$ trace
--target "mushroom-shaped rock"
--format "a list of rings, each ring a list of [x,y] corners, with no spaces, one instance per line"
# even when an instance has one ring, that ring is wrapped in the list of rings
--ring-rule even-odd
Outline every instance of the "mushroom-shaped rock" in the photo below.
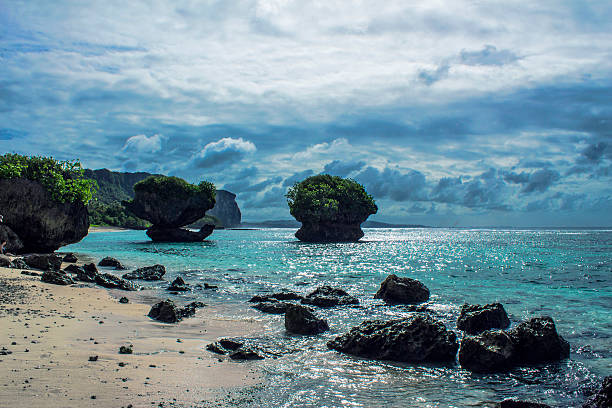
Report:
[[[69,285],[74,283],[71,277],[64,273],[60,271],[45,271],[42,276],[41,279],[42,282],[54,284],[59,285]]]
[[[111,257],[104,257],[98,264],[98,266],[107,267],[113,267],[117,270],[121,270],[126,269],[121,263],[120,261],[115,258]]]
[[[290,212],[302,225],[295,235],[299,240],[309,242],[334,242],[357,241],[364,236],[360,226],[369,216],[377,212],[377,207],[372,198],[361,185],[353,180],[325,174],[310,177],[296,184],[288,190],[287,196]]]
[[[493,303],[485,305],[477,305],[463,304],[457,323],[457,328],[469,334],[477,334],[486,330],[497,329],[505,329],[510,326],[510,321],[504,308],[500,303]]]
[[[405,277],[399,277],[393,274],[387,277],[382,283],[380,288],[373,298],[382,299],[391,304],[415,304],[425,302],[429,299],[430,294],[429,290],[424,284],[417,280]]]
[[[547,316],[531,318],[530,320],[521,323],[509,332],[515,344],[516,350],[516,360],[520,363],[536,363],[553,361],[557,361],[569,357],[570,349],[569,343],[558,334],[552,318]]]
[[[62,257],[55,254],[32,254],[24,258],[25,263],[30,267],[35,269],[46,270],[59,270],[61,266],[62,262]]]
[[[459,351],[459,361],[462,367],[471,371],[478,372],[502,372],[511,369],[515,363],[515,346],[513,340],[506,332],[500,331],[485,331],[475,336],[467,336],[463,338]]]
[[[359,300],[352,296],[342,289],[325,285],[318,288],[301,300],[302,304],[307,304],[325,308],[344,305],[355,305],[359,304]]]
[[[612,407],[612,376],[607,376],[603,381],[602,387],[597,393],[592,396],[583,404],[582,408],[608,408]]]
[[[201,241],[212,233],[213,228],[205,225],[198,233],[179,228],[193,223],[205,216],[206,211],[213,208],[215,204],[215,189],[214,184],[204,181],[197,185],[191,184],[180,178],[163,176],[152,176],[134,185],[134,199],[123,204],[137,217],[150,221],[153,225],[146,233],[152,240],[167,242]]]
[[[326,344],[329,348],[346,353],[373,359],[407,362],[432,362],[451,361],[455,359],[458,347],[456,336],[453,332],[446,329],[445,325],[429,316],[420,314],[416,314],[404,319],[366,321],[353,328],[347,333],[337,337]]]
[[[330,329],[326,320],[316,317],[313,312],[309,308],[299,305],[290,305],[286,307],[285,318],[285,326],[286,330],[293,333],[310,335],[311,334],[318,334]]]
[[[132,291],[136,290],[136,286],[131,282],[108,273],[100,274],[99,273],[95,275],[95,284],[108,288],[115,289],[119,289],[123,290]]]
[[[131,272],[124,274],[123,277],[124,279],[133,280],[137,279],[151,281],[161,280],[166,271],[165,267],[159,264],[155,264],[157,265],[142,267],[137,269]]]

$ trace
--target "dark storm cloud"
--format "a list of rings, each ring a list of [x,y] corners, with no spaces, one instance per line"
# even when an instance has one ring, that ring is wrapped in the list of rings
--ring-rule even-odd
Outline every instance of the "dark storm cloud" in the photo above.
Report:
[[[302,181],[302,180],[315,174],[316,173],[312,170],[310,169],[295,173],[292,175],[286,178],[282,183],[283,187],[287,187],[291,186],[297,182]]]
[[[329,174],[342,177],[346,177],[350,174],[361,169],[367,165],[364,161],[351,162],[353,161],[345,161],[335,160],[325,165],[323,172]]]
[[[416,201],[425,200],[427,195],[426,189],[427,185],[425,177],[423,174],[415,170],[409,170],[405,172],[400,172],[399,170],[387,168],[381,171],[376,168],[370,166],[355,176],[355,179],[366,187],[366,190],[376,198],[389,198],[395,201],[404,201],[411,200]]]

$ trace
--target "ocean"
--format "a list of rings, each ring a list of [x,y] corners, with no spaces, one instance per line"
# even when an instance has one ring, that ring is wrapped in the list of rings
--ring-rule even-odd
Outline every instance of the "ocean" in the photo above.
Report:
[[[612,230],[422,229],[364,229],[365,237],[358,243],[313,244],[297,242],[293,229],[217,230],[203,243],[152,243],[143,231],[93,232],[80,242],[60,249],[87,255],[97,261],[106,255],[116,257],[129,267],[136,267],[160,263],[167,267],[166,281],[181,275],[189,284],[206,283],[219,286],[219,290],[205,290],[169,296],[163,290],[167,282],[146,283],[164,295],[179,301],[200,300],[209,304],[223,304],[228,318],[254,318],[264,323],[265,331],[251,341],[269,351],[267,359],[250,363],[261,368],[265,385],[255,390],[253,406],[289,407],[486,407],[510,397],[546,403],[553,407],[575,407],[581,405],[587,394],[600,386],[603,377],[612,374]],[[502,302],[513,324],[531,317],[547,315],[554,319],[558,331],[571,345],[570,359],[557,363],[518,368],[503,374],[473,374],[457,365],[408,364],[367,360],[328,350],[325,342],[367,319],[389,319],[409,315],[403,306],[388,306],[372,297],[386,276],[391,273],[420,280],[430,289],[431,297],[427,305],[448,328],[455,331],[461,304]],[[296,336],[285,333],[282,316],[259,313],[248,301],[253,295],[288,289],[305,294],[324,284],[340,287],[359,298],[360,306],[317,310],[318,315],[328,320],[331,330],[319,336]]]

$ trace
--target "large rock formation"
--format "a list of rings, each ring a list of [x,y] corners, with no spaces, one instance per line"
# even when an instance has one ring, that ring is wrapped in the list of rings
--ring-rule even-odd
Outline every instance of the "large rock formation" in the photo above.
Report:
[[[217,190],[216,201],[215,205],[207,214],[218,218],[222,223],[224,227],[232,227],[239,226],[241,222],[241,213],[236,200],[236,194],[230,192],[225,190]]]
[[[338,337],[327,343],[327,347],[343,352],[373,359],[409,362],[423,362],[454,361],[458,346],[456,336],[453,332],[446,329],[445,325],[429,316],[421,314],[415,314],[405,319],[397,319],[386,321],[366,321],[353,328],[347,333]]]
[[[0,239],[4,233],[10,238],[6,249],[10,252],[21,253],[41,252],[39,253],[52,252],[65,245],[79,241],[88,233],[89,221],[86,206],[80,202],[69,202],[61,203],[53,200],[50,193],[39,182],[22,178],[0,179],[0,211],[4,217],[3,224],[11,229],[1,228],[0,233]],[[11,235],[10,231],[14,232],[18,239]]]

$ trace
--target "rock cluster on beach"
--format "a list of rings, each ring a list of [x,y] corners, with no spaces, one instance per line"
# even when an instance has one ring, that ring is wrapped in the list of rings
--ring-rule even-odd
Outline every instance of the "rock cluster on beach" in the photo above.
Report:
[[[257,351],[250,347],[246,346],[244,342],[233,339],[221,339],[216,342],[207,345],[206,349],[217,354],[224,355],[229,355],[230,358],[236,360],[260,360],[264,358]]]
[[[168,299],[159,302],[152,307],[148,314],[152,319],[167,323],[176,323],[180,321],[184,318],[193,316],[196,312],[197,309],[206,306],[201,302],[192,302],[182,308],[177,307],[172,300]]]
[[[166,270],[164,266],[159,264],[155,264],[157,265],[142,267],[137,269],[131,272],[129,272],[123,275],[123,279],[134,280],[139,280],[154,281],[161,280],[165,274]]]

